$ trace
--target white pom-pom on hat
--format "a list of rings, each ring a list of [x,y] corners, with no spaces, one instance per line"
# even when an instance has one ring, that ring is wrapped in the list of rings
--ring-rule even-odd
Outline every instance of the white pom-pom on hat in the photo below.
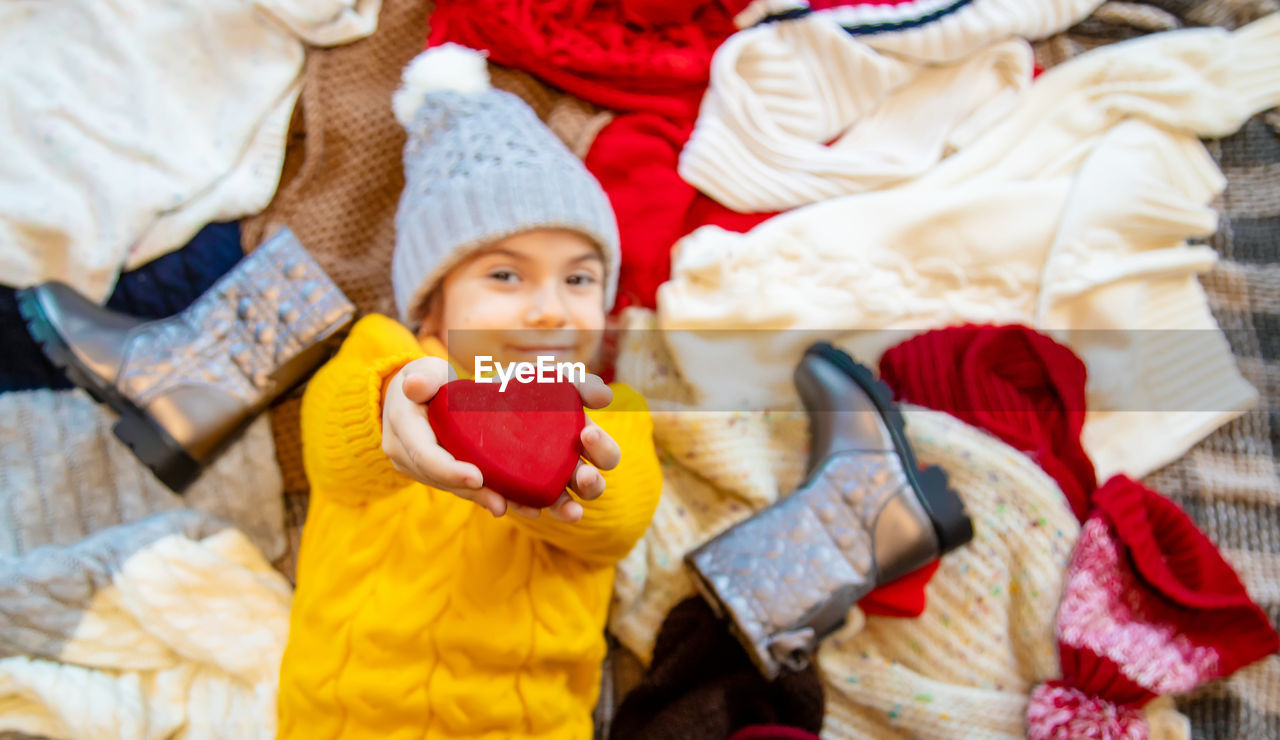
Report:
[[[401,87],[393,94],[392,105],[395,116],[402,126],[408,127],[428,94],[438,91],[453,91],[463,93],[481,93],[491,88],[485,53],[454,43],[446,43],[421,52],[403,69]]]

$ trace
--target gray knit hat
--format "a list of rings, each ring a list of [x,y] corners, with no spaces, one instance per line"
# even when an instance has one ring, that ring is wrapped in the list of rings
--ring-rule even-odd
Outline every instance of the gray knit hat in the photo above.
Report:
[[[408,133],[403,156],[405,183],[396,218],[397,237],[392,263],[392,276],[397,308],[401,321],[412,326],[423,300],[447,272],[475,250],[500,239],[535,228],[564,228],[582,233],[600,247],[605,264],[606,309],[613,306],[618,276],[619,252],[616,219],[603,189],[585,167],[517,96],[491,88],[484,55],[456,44],[445,44],[419,54],[404,70],[402,84],[392,100],[395,114]]]

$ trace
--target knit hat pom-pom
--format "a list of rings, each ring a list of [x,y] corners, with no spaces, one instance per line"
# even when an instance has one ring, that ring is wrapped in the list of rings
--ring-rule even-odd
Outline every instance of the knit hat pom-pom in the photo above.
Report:
[[[1106,699],[1089,695],[1075,688],[1050,683],[1036,686],[1029,700],[1027,719],[1029,740],[1067,740],[1086,739],[1109,740],[1147,740],[1149,733],[1145,716],[1141,710],[1130,706],[1120,706]]]
[[[393,94],[392,105],[395,116],[402,126],[408,127],[428,94],[439,91],[451,91],[463,93],[483,93],[491,88],[485,53],[453,43],[446,43],[439,46],[428,49],[417,55],[403,70],[401,87]]]

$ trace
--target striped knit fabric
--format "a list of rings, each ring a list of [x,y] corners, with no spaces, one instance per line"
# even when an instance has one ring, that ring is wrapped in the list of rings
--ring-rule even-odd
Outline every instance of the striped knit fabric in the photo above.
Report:
[[[1030,62],[1022,38],[1041,38],[1065,28],[1097,6],[1099,0],[920,0],[908,3],[843,5],[815,12],[774,12],[774,20],[737,33],[718,49],[712,63],[710,83],[693,133],[680,156],[679,172],[685,180],[729,208],[743,212],[776,211],[840,195],[891,185],[921,174],[1003,115],[1030,81]],[[743,12],[740,22],[786,6],[756,3]]]

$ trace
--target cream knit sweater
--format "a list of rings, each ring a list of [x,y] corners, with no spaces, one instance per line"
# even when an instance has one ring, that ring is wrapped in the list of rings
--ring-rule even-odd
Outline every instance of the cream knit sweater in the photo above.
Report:
[[[828,14],[815,13],[800,19],[757,26],[732,35],[715,53],[710,81],[693,133],[679,156],[680,177],[726,206],[742,212],[783,210],[831,197],[891,185],[920,175],[1008,112],[1032,79],[1031,47],[1023,40],[1007,40],[988,46],[972,46],[974,41],[988,42],[986,35],[930,34],[935,44],[924,58],[902,57],[877,51],[876,44],[883,36],[853,37]]]
[[[0,280],[18,288],[51,279],[63,280],[97,301],[109,295],[118,274],[183,245],[207,222],[233,219],[262,210],[272,197],[279,178],[288,124],[299,89],[305,42],[318,45],[344,43],[371,33],[376,24],[380,0],[209,0],[175,3],[164,0],[51,0],[0,3]]]
[[[960,4],[950,0],[917,0],[895,5],[841,6],[789,21],[760,25],[738,32],[719,47],[713,59],[709,85],[693,132],[679,159],[679,174],[688,182],[728,207],[744,212],[781,210],[831,197],[890,185],[919,175],[1006,113],[1031,80],[1031,52],[1022,38],[1043,38],[1087,16],[1100,0],[981,0]],[[748,19],[773,9],[759,1],[744,11]]]
[[[0,735],[10,730],[41,737],[134,740],[271,740],[276,732],[276,697],[280,662],[288,633],[292,594],[288,583],[239,531],[202,513],[174,510],[133,523],[104,529],[73,545],[43,547],[17,558],[0,559]]]
[[[1048,331],[1072,347],[1088,366],[1090,415],[1083,438],[1102,479],[1120,471],[1141,478],[1253,404],[1257,393],[1241,378],[1196,277],[1215,262],[1212,249],[1185,245],[1186,238],[1213,234],[1217,216],[1209,206],[1225,182],[1196,135],[1217,136],[1233,132],[1250,114],[1280,102],[1280,15],[1270,16],[1232,33],[1214,28],[1159,34],[1089,52],[1040,76],[1012,113],[958,153],[907,186],[831,199],[781,215],[742,235],[704,226],[676,244],[671,281],[658,290],[659,316],[680,371],[707,408],[756,408],[794,405],[790,371],[813,336],[796,330],[807,329],[838,340],[869,364],[906,333],[961,322],[1023,323]],[[673,330],[758,330],[729,337]]]

